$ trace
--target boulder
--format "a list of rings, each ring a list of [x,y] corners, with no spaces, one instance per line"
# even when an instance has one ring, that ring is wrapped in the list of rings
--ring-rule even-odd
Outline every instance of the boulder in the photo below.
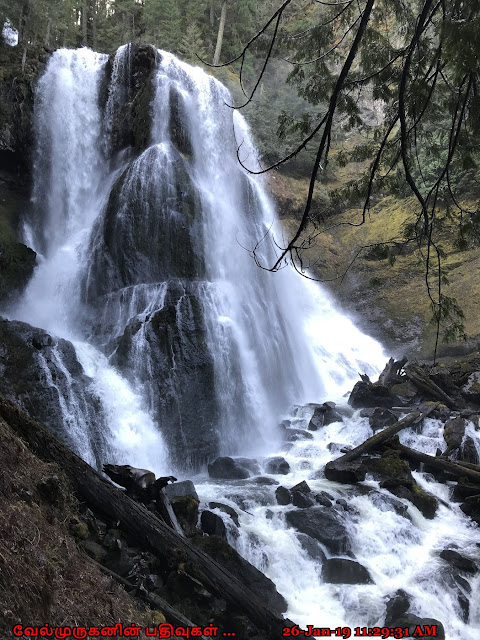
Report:
[[[478,465],[480,461],[479,455],[474,441],[471,436],[466,436],[463,441],[460,447],[457,458],[458,460],[469,463]]]
[[[303,429],[291,428],[285,428],[282,433],[283,441],[286,442],[295,442],[301,440],[313,439],[313,435],[308,431]]]
[[[456,569],[465,573],[474,575],[479,571],[479,567],[477,563],[473,560],[462,555],[456,551],[451,549],[447,549],[440,552],[440,557],[448,563],[452,567]]]
[[[222,503],[214,502],[209,502],[209,508],[212,509],[216,508],[229,515],[236,526],[239,527],[239,519],[238,514],[234,508],[229,506]]]
[[[324,582],[332,584],[372,584],[373,581],[369,572],[364,566],[357,562],[352,560],[341,558],[332,558],[325,560],[323,566],[322,577]]]
[[[387,601],[386,608],[385,626],[391,627],[392,626],[396,626],[396,621],[405,615],[410,607],[411,598],[404,590],[400,589]]]
[[[290,466],[284,458],[280,456],[276,456],[266,460],[265,465],[265,472],[270,474],[275,475],[279,474],[286,475],[290,472]]]
[[[408,513],[408,506],[399,500],[392,496],[376,491],[372,491],[370,494],[370,499],[375,506],[382,512],[387,511],[393,511],[399,515],[404,517],[410,520],[410,517]]]
[[[216,536],[210,536],[208,537],[196,537],[192,539],[194,545],[201,549],[229,571],[233,575],[237,577],[242,584],[246,584],[265,604],[279,614],[287,610],[287,604],[283,596],[278,593],[273,582],[257,569],[245,560],[224,540]]]
[[[332,506],[332,502],[334,499],[329,493],[322,491],[320,492],[315,494],[314,497],[317,504],[327,507],[331,507]]]
[[[351,547],[347,528],[342,517],[338,512],[326,507],[316,506],[307,509],[287,511],[286,518],[287,523],[298,531],[308,535],[326,546],[331,553],[338,554],[344,554],[350,552]]]
[[[308,425],[308,429],[311,431],[315,431],[324,426],[326,426],[334,422],[343,422],[343,417],[336,409],[336,404],[333,402],[326,402],[321,405],[315,405],[313,414]]]
[[[315,503],[315,499],[310,495],[301,491],[291,490],[292,504],[297,507],[302,508],[307,508],[312,507]]]
[[[436,498],[422,489],[417,483],[415,483],[409,487],[403,486],[392,487],[388,490],[398,497],[409,500],[412,504],[418,508],[425,518],[430,519],[434,519],[438,506],[438,502]]]
[[[282,506],[285,506],[291,503],[292,497],[290,491],[286,487],[280,486],[275,490],[275,495],[277,503]]]
[[[256,476],[261,474],[261,467],[257,460],[252,458],[239,457],[235,457],[234,460],[240,465],[250,471],[251,475]]]
[[[403,406],[401,399],[393,393],[389,388],[377,383],[367,382],[363,380],[356,383],[349,397],[348,404],[354,408],[383,407],[390,408],[394,406]]]
[[[175,497],[170,500],[171,505],[179,524],[187,536],[191,535],[196,531],[199,509],[199,500],[190,494],[185,495],[180,495]]]
[[[219,457],[208,465],[208,472],[210,477],[220,479],[245,479],[251,476],[249,470],[240,464],[234,459],[230,457]]]
[[[197,500],[199,500],[194,484],[191,480],[187,480],[183,481],[179,481],[169,484],[165,488],[165,492],[170,501],[174,499],[174,498],[186,496],[193,496]]]
[[[367,469],[362,463],[357,460],[349,462],[337,462],[335,461],[327,463],[325,467],[325,476],[328,480],[346,484],[353,484],[365,480]]]
[[[435,619],[426,618],[422,618],[411,613],[406,613],[393,624],[395,628],[399,627],[403,629],[408,627],[409,631],[409,637],[421,637],[417,631],[416,633],[417,627],[421,628],[423,638],[435,638],[438,640],[445,640],[445,633],[443,625],[441,622]],[[426,625],[433,632],[424,635],[424,628]]]
[[[206,510],[201,513],[201,529],[208,535],[218,536],[222,538],[226,538],[226,528],[224,523],[221,517],[210,511]]]
[[[318,542],[308,535],[303,533],[296,533],[297,537],[302,547],[313,560],[321,564],[325,563],[326,556]]]
[[[394,450],[388,450],[379,458],[369,458],[363,461],[363,465],[373,477],[374,479],[380,481],[381,488],[387,488],[401,486],[413,486],[414,480],[408,463],[401,459],[398,452]]]
[[[443,436],[445,441],[447,444],[447,448],[444,455],[449,455],[453,450],[457,449],[461,446],[463,438],[465,434],[466,425],[467,423],[465,419],[461,417],[457,417],[447,421],[445,424]]]
[[[398,422],[398,417],[391,411],[389,409],[377,407],[369,418],[370,427],[375,431],[379,430],[385,427],[390,426]]]

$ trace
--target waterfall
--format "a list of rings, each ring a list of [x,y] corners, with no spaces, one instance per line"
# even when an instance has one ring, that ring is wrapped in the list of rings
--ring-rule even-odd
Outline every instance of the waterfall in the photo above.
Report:
[[[462,592],[470,602],[470,621],[467,625],[458,604],[458,588],[438,567],[438,551],[454,543],[474,554],[479,533],[455,505],[442,504],[435,519],[428,521],[408,502],[408,519],[382,506],[386,491],[371,479],[363,496],[314,473],[331,459],[331,446],[356,446],[371,434],[370,425],[358,412],[313,434],[313,439],[294,443],[288,450],[281,444],[278,423],[287,416],[301,424],[305,416],[292,406],[341,399],[361,372],[374,374],[386,360],[382,348],[339,312],[325,290],[288,267],[275,274],[258,268],[250,253],[255,246],[263,264],[273,263],[277,247],[265,239],[269,230],[282,233],[262,180],[244,171],[237,160],[237,146],[243,161],[253,168],[259,163],[246,121],[227,106],[232,101],[226,87],[199,69],[184,64],[169,53],[128,44],[118,50],[114,60],[86,49],[55,51],[36,87],[34,182],[31,209],[25,219],[25,240],[40,256],[35,274],[20,300],[7,313],[28,344],[32,343],[26,323],[44,329],[42,348],[33,354],[46,389],[59,410],[45,419],[85,460],[99,467],[102,462],[129,463],[164,475],[176,469],[193,473],[202,502],[221,501],[239,510],[241,529],[228,539],[243,555],[273,579],[289,604],[287,615],[303,626],[382,626],[386,598],[401,587],[411,593],[414,613],[443,620],[451,639],[478,637],[479,578],[472,578]],[[204,475],[205,463],[219,455],[254,455],[261,461],[269,454],[283,455],[291,465],[288,477],[269,474],[272,480],[291,486],[307,477],[311,489],[330,491],[335,499],[349,498],[350,509],[345,515],[355,557],[370,570],[374,585],[326,585],[318,565],[308,556],[275,500],[272,485],[212,482]],[[408,429],[401,437],[426,450],[436,450],[437,421],[427,420],[421,434]],[[445,502],[449,488],[418,472],[416,480]]]

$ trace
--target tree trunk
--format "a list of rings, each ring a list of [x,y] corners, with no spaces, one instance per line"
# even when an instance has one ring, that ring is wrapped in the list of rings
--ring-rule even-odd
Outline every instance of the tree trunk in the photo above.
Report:
[[[88,0],[83,0],[81,12],[82,37],[82,43],[84,46],[88,46],[87,35],[88,12],[88,3],[87,5]]]
[[[444,458],[432,456],[412,449],[401,444],[397,444],[394,448],[406,457],[416,462],[420,462],[432,467],[449,473],[459,478],[464,477],[474,481],[480,485],[480,466],[472,465],[472,468],[476,466],[476,470],[451,461],[445,460]]]
[[[95,470],[73,453],[44,427],[30,418],[15,405],[4,398],[0,396],[0,416],[28,445],[33,452],[45,461],[58,463],[70,481],[76,493],[93,511],[121,524],[124,531],[166,564],[180,558],[179,562],[187,562],[189,574],[201,582],[207,590],[225,600],[232,611],[243,611],[255,625],[266,632],[269,638],[281,638],[283,627],[291,626],[291,622],[284,619],[273,611],[247,587],[213,559],[198,549],[187,539],[181,537],[142,505],[134,501],[99,475]]]
[[[227,0],[224,0],[222,5],[220,21],[215,52],[213,61],[213,65],[218,65],[221,53],[225,24],[226,20]]]

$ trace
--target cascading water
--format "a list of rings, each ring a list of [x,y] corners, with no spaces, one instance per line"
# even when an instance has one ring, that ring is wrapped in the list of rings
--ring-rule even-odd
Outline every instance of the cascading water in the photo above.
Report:
[[[312,488],[350,499],[344,516],[355,558],[370,570],[374,585],[326,585],[319,565],[308,556],[274,498],[274,488],[247,481],[226,483],[196,477],[200,498],[223,502],[240,509],[240,528],[230,542],[272,579],[289,603],[288,615],[302,626],[374,626],[384,619],[386,596],[403,587],[413,598],[412,612],[444,621],[448,638],[476,639],[480,622],[479,578],[471,578],[462,592],[471,607],[467,624],[459,606],[458,588],[438,566],[436,553],[454,542],[472,554],[479,534],[456,506],[442,504],[435,519],[428,521],[407,500],[409,519],[385,508],[386,491],[370,480],[372,491],[361,496],[314,473],[332,458],[331,446],[357,445],[372,433],[367,421],[356,414],[316,432],[312,440],[300,441],[284,452],[275,437],[278,420],[288,417],[291,405],[339,398],[352,386],[359,370],[373,373],[385,361],[380,345],[362,334],[336,310],[323,290],[287,268],[274,275],[258,268],[245,248],[257,247],[261,260],[272,262],[275,246],[263,241],[267,230],[277,225],[275,213],[261,182],[241,170],[235,150],[240,142],[242,158],[253,167],[257,158],[244,120],[225,105],[231,98],[221,83],[164,52],[154,52],[136,62],[133,44],[119,49],[110,70],[108,58],[85,49],[55,52],[37,86],[35,116],[37,144],[32,212],[25,226],[25,238],[40,256],[38,268],[22,299],[8,315],[49,331],[55,338],[50,352],[36,356],[48,386],[61,397],[62,420],[72,446],[90,463],[127,462],[165,475],[173,466],[198,469],[216,454],[282,454],[291,465],[290,475],[271,478],[290,486],[307,478]],[[436,445],[436,422],[429,420],[420,434],[407,430],[401,437],[430,452]],[[416,480],[442,499],[448,488],[419,473]],[[83,386],[75,386],[66,341],[72,341]],[[151,84],[137,81],[151,60]],[[293,419],[300,427],[309,416],[299,411]]]

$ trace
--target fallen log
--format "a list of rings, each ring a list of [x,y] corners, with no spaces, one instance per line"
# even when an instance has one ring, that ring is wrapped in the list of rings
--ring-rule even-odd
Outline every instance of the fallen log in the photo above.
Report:
[[[450,408],[455,408],[455,401],[434,382],[429,377],[418,365],[411,364],[403,368],[409,380],[421,391],[425,393],[430,397],[439,400],[444,403]]]
[[[480,469],[477,471],[445,459],[440,457],[437,457],[417,451],[399,443],[396,443],[395,448],[406,457],[416,462],[420,462],[449,473],[458,478],[464,477],[474,481],[480,485]]]
[[[370,437],[360,445],[349,451],[347,453],[327,464],[327,466],[333,466],[339,463],[350,462],[356,459],[363,454],[368,452],[379,445],[392,437],[402,430],[412,425],[417,424],[427,417],[438,408],[438,403],[433,404],[425,412],[421,413],[417,411],[409,414],[401,420]]]
[[[379,377],[379,383],[384,386],[388,386],[399,374],[401,370],[407,362],[407,358],[405,357],[398,361],[395,361],[394,358],[390,358],[388,362]]]
[[[180,536],[141,504],[134,501],[99,475],[94,469],[73,453],[44,427],[33,420],[7,399],[0,397],[0,415],[25,442],[33,452],[45,461],[58,463],[70,481],[78,497],[87,503],[92,510],[110,519],[121,523],[122,529],[140,545],[149,550],[165,564],[171,563],[173,558],[178,564],[185,563],[191,576],[200,581],[208,591],[225,600],[231,611],[242,611],[259,629],[263,630],[271,637],[281,637],[283,628],[291,623],[265,605],[263,601],[216,561],[192,545],[189,540]]]

